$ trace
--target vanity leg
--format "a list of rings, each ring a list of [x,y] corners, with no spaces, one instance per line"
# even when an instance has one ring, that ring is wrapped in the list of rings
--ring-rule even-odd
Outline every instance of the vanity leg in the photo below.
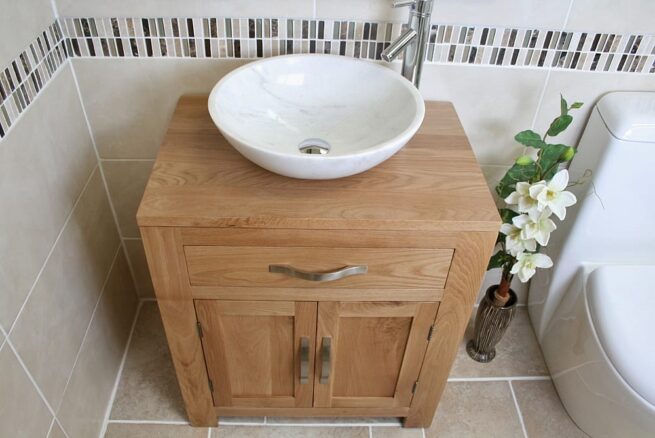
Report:
[[[210,391],[201,342],[198,336],[195,309],[187,272],[184,261],[182,244],[178,229],[170,227],[140,227],[148,263],[167,339],[187,413],[189,421],[193,426],[213,427],[217,425],[217,417],[214,409],[212,395]]]
[[[446,289],[436,317],[434,335],[429,343],[419,377],[417,388],[411,403],[409,416],[404,420],[404,427],[429,427],[432,423],[435,411],[446,385],[452,364],[457,354],[458,348],[469,321],[482,279],[492,252],[497,235],[495,232],[464,233],[456,246],[450,273],[447,280]]]

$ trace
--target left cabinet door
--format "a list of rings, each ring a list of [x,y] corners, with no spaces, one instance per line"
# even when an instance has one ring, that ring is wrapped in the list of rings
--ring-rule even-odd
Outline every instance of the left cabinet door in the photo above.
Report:
[[[218,407],[311,407],[313,398],[314,359],[317,307],[317,302],[239,301],[195,300],[195,307],[201,330],[203,348],[209,377],[212,381],[214,405]]]

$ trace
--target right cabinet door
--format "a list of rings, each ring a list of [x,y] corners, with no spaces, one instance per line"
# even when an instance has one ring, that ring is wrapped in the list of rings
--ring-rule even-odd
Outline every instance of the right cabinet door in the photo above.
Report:
[[[314,397],[314,407],[410,407],[414,384],[418,377],[428,342],[428,334],[438,309],[438,303],[408,302],[320,302],[318,308]]]

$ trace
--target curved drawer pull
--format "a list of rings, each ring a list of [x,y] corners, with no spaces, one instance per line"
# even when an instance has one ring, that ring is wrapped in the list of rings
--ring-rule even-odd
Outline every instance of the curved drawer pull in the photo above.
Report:
[[[344,278],[349,276],[361,274],[366,274],[368,269],[366,265],[362,265],[346,266],[330,272],[312,272],[300,270],[288,265],[269,265],[269,272],[274,273],[281,273],[293,277],[305,280],[318,282],[327,281],[332,281]]]

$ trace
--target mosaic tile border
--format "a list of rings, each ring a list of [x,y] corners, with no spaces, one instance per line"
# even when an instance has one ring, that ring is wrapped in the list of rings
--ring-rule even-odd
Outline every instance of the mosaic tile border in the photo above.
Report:
[[[17,57],[0,70],[0,139],[4,137],[13,124],[67,59],[77,57],[150,57],[250,59],[297,53],[327,53],[379,61],[381,52],[403,29],[403,23],[273,18],[167,18],[101,17],[97,18],[69,17],[55,20]],[[439,64],[457,64],[651,74],[655,74],[655,34],[614,34],[441,24],[433,24],[425,62]]]
[[[206,58],[256,58],[295,53],[329,53],[368,59],[380,59],[380,53],[402,30],[402,23],[268,18],[63,18],[69,53],[74,57],[173,57]],[[636,73],[655,73],[655,35],[627,35],[580,32],[564,32],[548,30],[436,24],[432,26],[426,58],[427,63],[447,63],[546,68],[593,71]]]
[[[55,21],[41,32],[32,43],[5,67],[0,70],[0,139],[4,137],[10,128],[31,103],[68,57],[65,48],[65,37],[59,22]]]

